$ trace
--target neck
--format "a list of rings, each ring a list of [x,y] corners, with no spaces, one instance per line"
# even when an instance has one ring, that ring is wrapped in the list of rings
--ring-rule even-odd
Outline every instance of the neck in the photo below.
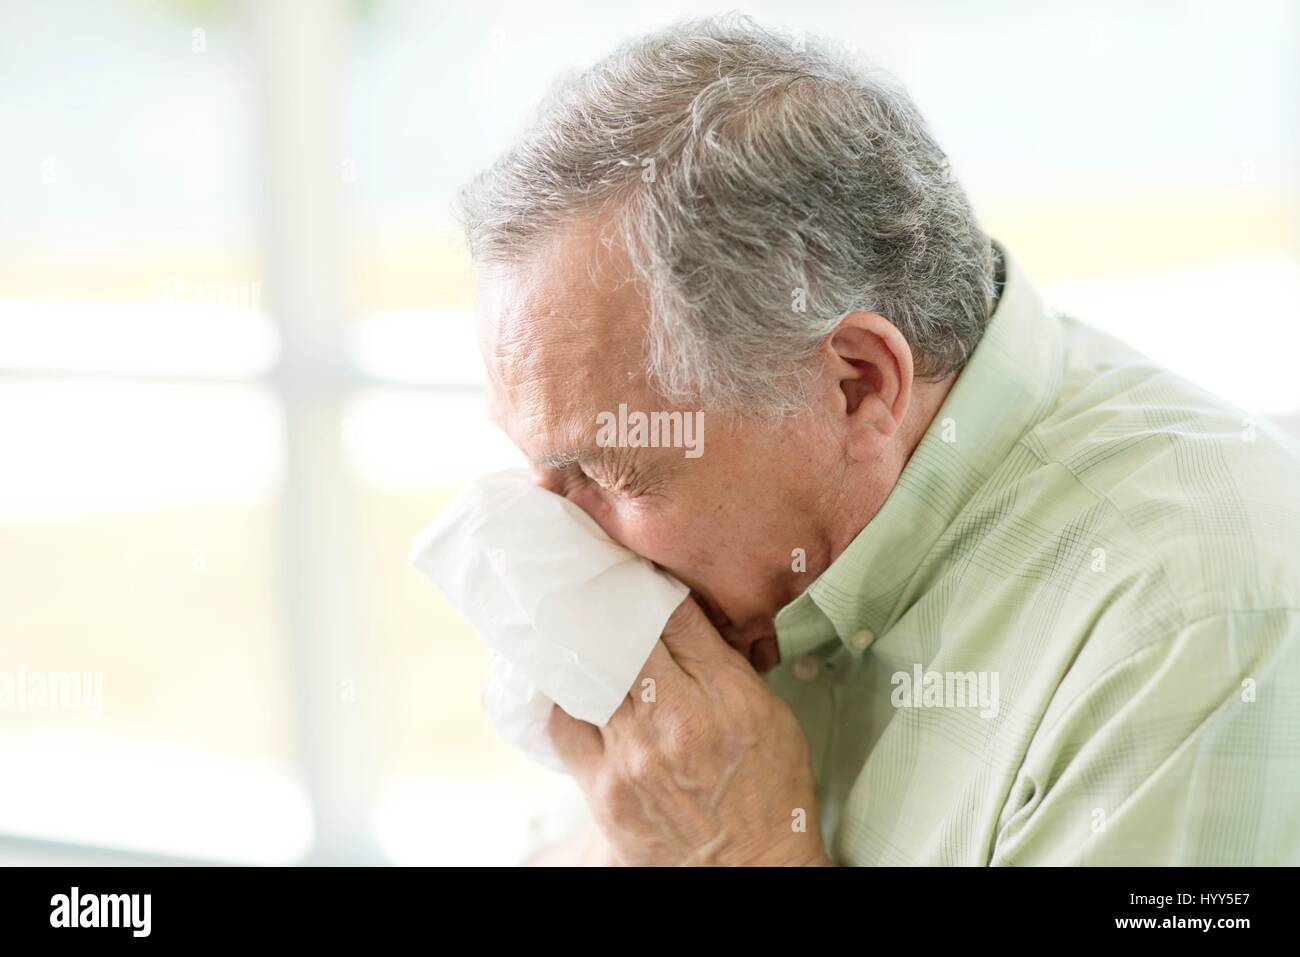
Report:
[[[818,557],[818,574],[835,561],[878,513],[897,483],[912,455],[933,422],[956,379],[955,374],[939,382],[915,383],[912,402],[906,418],[887,454],[880,461],[847,467],[833,487],[827,489],[826,507],[823,513],[829,520],[825,525]]]

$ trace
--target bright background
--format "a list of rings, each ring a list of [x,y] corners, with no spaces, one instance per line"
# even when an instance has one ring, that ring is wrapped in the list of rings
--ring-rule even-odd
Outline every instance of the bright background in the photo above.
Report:
[[[511,862],[572,818],[570,782],[531,765],[495,741],[477,701],[487,659],[477,639],[405,561],[410,541],[467,478],[516,460],[485,420],[471,324],[472,274],[449,208],[452,191],[508,144],[555,73],[590,62],[626,36],[720,4],[564,2],[5,0],[0,12],[0,669],[102,674],[101,708],[0,708],[0,861]],[[1065,4],[790,0],[744,8],[789,30],[825,31],[855,44],[903,78],[946,146],[988,229],[1009,246],[1052,300],[1256,413],[1295,424],[1300,398],[1300,11],[1285,0]]]

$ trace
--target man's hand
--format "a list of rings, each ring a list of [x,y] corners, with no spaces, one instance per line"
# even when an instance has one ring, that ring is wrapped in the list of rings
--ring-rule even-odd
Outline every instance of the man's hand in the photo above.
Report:
[[[583,789],[595,821],[608,843],[612,863],[636,866],[687,864],[746,865],[806,865],[831,864],[820,837],[818,810],[806,739],[791,709],[774,694],[743,656],[726,644],[690,596],[673,613],[630,694],[603,729],[575,719],[556,706],[548,728],[557,750]]]

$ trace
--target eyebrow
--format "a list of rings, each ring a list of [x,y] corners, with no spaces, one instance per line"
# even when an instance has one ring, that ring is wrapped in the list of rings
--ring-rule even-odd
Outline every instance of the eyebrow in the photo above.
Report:
[[[548,454],[534,460],[534,464],[560,470],[575,464],[584,464],[602,460],[607,458],[612,449],[607,447],[598,447],[593,449],[572,448],[557,452]]]

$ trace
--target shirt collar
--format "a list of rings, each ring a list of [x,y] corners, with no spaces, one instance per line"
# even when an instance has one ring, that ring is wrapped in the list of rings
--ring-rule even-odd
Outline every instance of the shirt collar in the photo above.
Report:
[[[988,327],[879,512],[807,590],[779,612],[775,624],[783,662],[837,638],[859,654],[905,612],[904,599],[915,592],[915,581],[932,549],[966,504],[1006,458],[1025,433],[1052,408],[1061,383],[1064,337],[1058,317],[1048,313],[1016,261],[1003,250],[1005,282]]]

